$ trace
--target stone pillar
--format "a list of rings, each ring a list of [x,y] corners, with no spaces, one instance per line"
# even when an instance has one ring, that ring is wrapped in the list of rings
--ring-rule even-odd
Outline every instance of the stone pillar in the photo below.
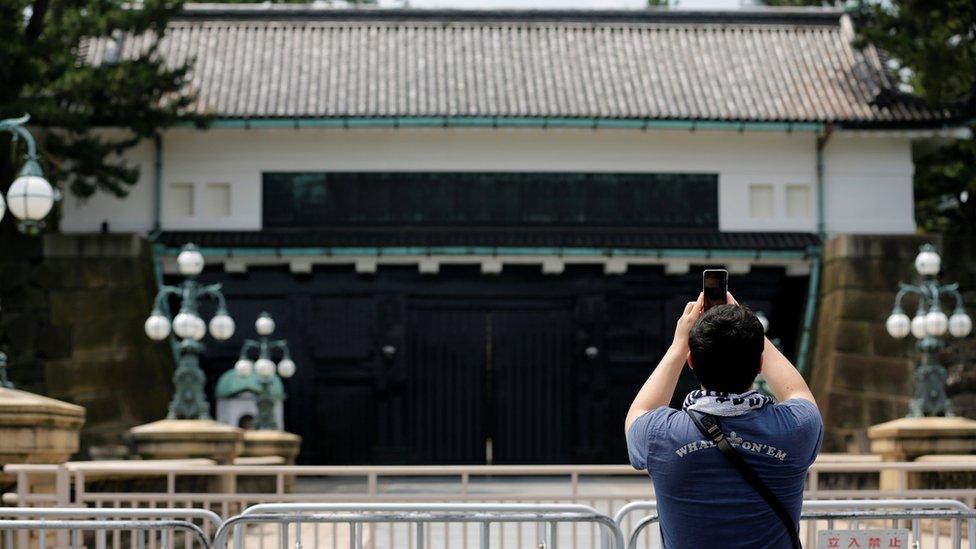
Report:
[[[824,451],[866,453],[869,449],[868,427],[908,414],[915,360],[911,357],[911,345],[915,339],[897,340],[886,333],[885,321],[892,309],[899,282],[913,280],[913,261],[921,244],[932,239],[911,235],[841,235],[825,242],[820,299],[810,385],[817,399],[825,425]]]
[[[85,421],[85,408],[21,390],[0,388],[0,465],[15,463],[50,464],[66,462],[79,449],[79,432]]]
[[[176,459],[207,458],[215,460],[219,464],[231,464],[243,451],[243,433],[241,429],[211,420],[173,420],[167,419],[131,428],[129,432],[136,446],[136,453],[144,459]]]
[[[295,464],[295,459],[299,452],[302,439],[299,435],[278,430],[246,430],[244,434],[244,450],[241,457],[257,457],[278,456],[284,458],[285,462],[290,465]]]
[[[976,454],[976,421],[960,417],[917,417],[913,418],[903,418],[872,426],[868,432],[872,452],[881,456],[884,461],[912,461],[921,456],[942,455],[957,455]],[[918,481],[911,475],[902,476],[900,471],[883,471],[881,477],[881,490],[899,490],[917,487]]]

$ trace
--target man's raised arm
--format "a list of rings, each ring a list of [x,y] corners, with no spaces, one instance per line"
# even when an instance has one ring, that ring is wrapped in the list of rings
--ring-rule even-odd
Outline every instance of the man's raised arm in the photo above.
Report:
[[[807,400],[816,404],[814,397],[801,375],[792,363],[766,337],[762,360],[761,373],[775,396],[780,402],[794,398]]]
[[[683,312],[677,323],[673,342],[659,363],[640,390],[631,405],[625,421],[625,433],[629,432],[631,426],[635,420],[645,413],[652,410],[669,404],[673,396],[682,368],[686,362],[689,351],[688,343],[690,331],[703,309],[703,295],[700,294],[697,301],[687,303]]]

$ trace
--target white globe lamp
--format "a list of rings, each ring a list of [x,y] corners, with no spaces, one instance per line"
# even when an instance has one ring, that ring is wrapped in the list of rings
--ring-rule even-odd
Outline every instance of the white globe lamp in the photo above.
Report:
[[[934,309],[925,316],[925,330],[926,334],[937,337],[943,336],[948,331],[948,317],[940,310]]]
[[[234,366],[235,372],[238,376],[244,378],[248,377],[253,374],[254,370],[254,363],[249,360],[245,358],[241,358],[236,362]]]
[[[296,365],[291,359],[285,358],[279,362],[278,367],[278,373],[281,377],[286,379],[291,377],[295,374],[296,370]]]
[[[6,209],[6,205],[2,194],[0,194],[0,220],[1,222],[5,214]]]
[[[902,312],[895,312],[889,316],[886,322],[886,327],[888,334],[895,338],[905,338],[911,331],[911,321],[907,315]]]
[[[917,339],[924,339],[926,336],[926,320],[925,315],[917,314],[912,318],[910,326],[911,334]]]
[[[181,312],[174,317],[173,322],[173,330],[178,337],[185,339],[201,340],[206,329],[204,321],[194,314],[185,312]]]
[[[153,311],[153,313],[149,316],[145,322],[144,327],[145,332],[149,338],[155,341],[161,341],[167,338],[171,331],[171,325],[168,318],[158,311]]]
[[[972,330],[972,319],[964,311],[956,311],[948,318],[948,329],[950,334],[955,337],[960,338],[968,336]]]
[[[938,274],[941,268],[941,259],[939,255],[935,250],[933,246],[926,244],[922,248],[915,260],[914,265],[918,273],[923,276],[934,276]]]
[[[266,313],[262,313],[257,319],[255,323],[255,327],[258,334],[262,336],[269,336],[275,331],[276,327],[275,321],[273,320],[271,316]]]
[[[235,331],[235,321],[225,312],[219,312],[209,321],[209,330],[211,335],[216,339],[222,341],[230,339],[233,335]]]
[[[264,378],[271,378],[275,373],[275,363],[267,358],[259,358],[255,363],[254,367],[257,375]]]
[[[56,199],[55,191],[47,180],[39,175],[27,175],[27,165],[22,173],[11,185],[7,195],[7,201],[11,214],[22,221],[38,222],[44,219],[50,212]]]
[[[204,267],[204,259],[202,254],[196,246],[192,244],[186,244],[177,257],[177,264],[179,272],[185,276],[192,277],[201,273]]]

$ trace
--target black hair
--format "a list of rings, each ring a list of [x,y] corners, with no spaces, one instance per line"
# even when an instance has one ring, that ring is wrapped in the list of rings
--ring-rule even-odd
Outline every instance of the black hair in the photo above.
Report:
[[[747,307],[733,304],[724,304],[710,308],[695,323],[691,330],[689,341],[693,370],[702,386],[708,390],[740,393],[750,389],[761,368],[761,358],[765,343],[764,330],[757,316]]]

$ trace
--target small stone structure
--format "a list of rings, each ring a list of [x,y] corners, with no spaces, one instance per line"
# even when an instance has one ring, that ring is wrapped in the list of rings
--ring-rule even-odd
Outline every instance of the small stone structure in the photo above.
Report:
[[[249,430],[244,432],[244,450],[241,457],[270,457],[274,456],[283,458],[287,464],[294,464],[300,449],[302,438],[298,435],[278,430]]]
[[[956,461],[976,453],[976,421],[960,417],[905,417],[870,427],[868,434],[871,441],[871,451],[875,454],[880,455],[884,461],[912,461],[919,459],[930,461],[945,459]],[[881,490],[899,490],[924,487],[930,487],[930,483],[914,475],[909,475],[907,486],[900,486],[898,480],[901,473],[893,471],[882,471],[880,482]]]
[[[217,420],[228,425],[244,428],[248,428],[248,423],[252,423],[257,416],[257,396],[260,391],[260,381],[256,375],[241,377],[234,369],[230,369],[220,376],[215,388]],[[276,424],[280,426],[284,426],[283,401],[285,397],[284,385],[276,374],[271,380],[271,395],[274,402],[273,412]]]
[[[23,391],[14,389],[0,388],[0,466],[11,463],[36,463],[41,464],[62,463],[79,450],[79,431],[85,421],[85,409],[79,406]]]
[[[220,464],[230,464],[244,451],[243,430],[211,420],[166,419],[131,428],[130,433],[136,448],[136,453],[144,459],[178,459],[209,458]]]

